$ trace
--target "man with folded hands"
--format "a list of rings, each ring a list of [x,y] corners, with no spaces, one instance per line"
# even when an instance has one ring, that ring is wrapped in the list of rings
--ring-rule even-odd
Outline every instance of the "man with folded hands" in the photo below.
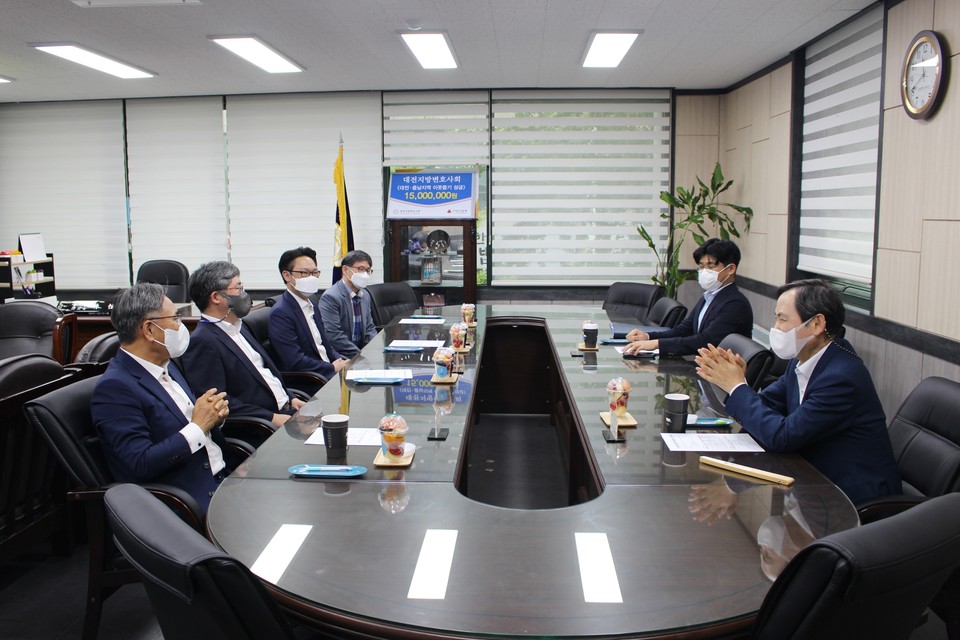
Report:
[[[770,333],[770,345],[776,355],[789,361],[783,376],[758,394],[745,383],[746,362],[731,351],[710,345],[700,350],[696,358],[697,374],[730,394],[724,407],[765,449],[775,452],[794,452],[800,454],[844,492],[856,505],[873,498],[902,492],[900,476],[887,431],[885,416],[869,372],[848,341],[842,338],[845,311],[840,294],[821,280],[801,280],[784,285],[779,289],[775,313],[776,322]]]

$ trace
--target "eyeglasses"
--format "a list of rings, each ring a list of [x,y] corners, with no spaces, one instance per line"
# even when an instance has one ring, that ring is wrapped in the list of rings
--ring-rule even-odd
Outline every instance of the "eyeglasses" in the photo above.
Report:
[[[238,289],[238,293],[229,293],[229,290],[234,287],[229,287],[226,289],[218,291],[219,293],[224,294],[228,296],[238,295],[242,295],[244,291],[244,287],[242,283],[236,285],[236,289]]]
[[[319,277],[322,272],[318,269],[310,271],[306,270],[290,270],[290,273],[298,275],[302,277],[309,277],[307,276]]]
[[[146,320],[153,321],[167,319],[174,319],[179,327],[182,321],[182,314],[176,314],[167,316],[151,317],[146,318]]]
[[[358,267],[347,265],[350,269],[372,275],[374,272],[374,268],[362,267]]]
[[[714,261],[715,262],[701,263],[698,264],[698,270],[710,269],[714,269],[722,264]]]

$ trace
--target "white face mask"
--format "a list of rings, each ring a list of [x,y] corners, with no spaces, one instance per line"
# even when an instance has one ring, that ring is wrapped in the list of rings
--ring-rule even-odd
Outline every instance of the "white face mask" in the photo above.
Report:
[[[809,320],[790,330],[785,332],[774,327],[770,331],[770,347],[779,358],[787,360],[797,357],[798,354],[809,341],[813,339],[813,335],[802,338],[797,338],[797,333],[800,328],[806,326]]]
[[[172,359],[182,356],[188,348],[190,340],[190,333],[185,325],[181,323],[177,330],[165,329],[160,327],[164,333],[164,342],[162,343],[167,349]]]
[[[351,281],[354,285],[360,289],[364,289],[368,286],[370,279],[370,274],[360,271],[354,273],[351,277]]]
[[[309,277],[297,278],[294,279],[294,288],[299,292],[309,295],[316,293],[320,288],[320,281],[319,277],[313,276],[307,276]]]
[[[698,281],[702,289],[707,292],[713,291],[720,287],[722,283],[719,279],[719,274],[723,272],[728,267],[725,267],[718,272],[708,268],[700,269],[698,272]]]

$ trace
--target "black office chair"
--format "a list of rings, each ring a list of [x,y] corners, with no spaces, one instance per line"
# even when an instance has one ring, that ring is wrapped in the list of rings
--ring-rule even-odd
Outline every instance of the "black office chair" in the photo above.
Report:
[[[83,640],[96,639],[103,601],[122,585],[139,581],[139,574],[123,562],[117,563],[117,555],[107,535],[103,496],[114,481],[106,462],[90,412],[91,399],[99,376],[86,378],[25,403],[24,410],[31,424],[43,438],[63,467],[73,488],[67,494],[67,498],[81,503],[84,508],[89,551],[88,580]],[[162,484],[151,484],[146,487],[197,531],[204,531],[204,522],[201,510],[191,495],[179,488]],[[251,448],[230,438],[223,454],[231,467],[235,466],[250,453]]]
[[[642,323],[644,326],[658,326],[666,328],[673,328],[685,318],[687,312],[687,308],[675,299],[668,297],[660,297],[654,302]]]
[[[614,282],[608,289],[602,307],[610,317],[622,319],[635,318],[642,323],[653,305],[664,293],[663,288],[652,284],[628,282]]]
[[[369,285],[366,290],[371,298],[372,319],[378,330],[382,328],[396,318],[417,311],[421,306],[412,287],[407,282],[390,282],[386,283]]]
[[[0,521],[0,565],[4,565],[39,541],[52,540],[55,551],[67,554],[72,546],[66,508],[66,478],[39,433],[31,428],[23,412],[23,405],[27,402],[76,380],[77,374],[68,370],[50,357],[37,354],[26,354],[0,360],[0,462]]]
[[[279,357],[270,340],[269,333],[269,317],[272,310],[272,305],[253,309],[242,321],[266,352],[277,367],[282,369]],[[301,398],[307,400],[315,394],[325,383],[325,379],[316,372],[308,371],[281,371],[284,385]]]
[[[82,371],[86,375],[98,375],[103,373],[111,360],[120,349],[120,339],[115,331],[96,336],[82,347],[78,352],[76,358],[68,367]]]
[[[189,276],[189,271],[185,265],[175,260],[150,260],[142,263],[137,272],[136,283],[146,282],[164,285],[166,295],[173,303],[185,303],[190,302],[187,284]]]
[[[105,497],[106,509],[116,544],[122,553],[144,577],[144,584],[163,634],[167,640],[202,638],[206,640],[234,640],[291,639],[295,637],[288,622],[258,579],[241,563],[218,549],[208,540],[184,523],[156,498],[139,486],[131,484],[120,484],[108,490]]]
[[[73,360],[78,323],[77,315],[73,313],[64,313],[48,303],[33,300],[24,300],[0,305],[0,358],[26,354],[41,354],[50,356],[62,364],[67,364]]]
[[[731,334],[722,339],[718,347],[731,350],[743,358],[747,365],[745,376],[747,384],[755,390],[759,390],[761,384],[765,378],[773,362],[774,356],[772,351],[755,341],[739,334]]]
[[[821,640],[861,638],[909,639],[928,605],[954,570],[960,565],[960,494],[947,494],[887,519],[831,535],[810,544],[791,561],[777,579],[764,599],[751,637],[755,640]]]

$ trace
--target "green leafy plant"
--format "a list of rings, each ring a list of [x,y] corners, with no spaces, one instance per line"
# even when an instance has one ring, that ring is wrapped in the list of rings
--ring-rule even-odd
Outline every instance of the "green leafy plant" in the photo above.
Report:
[[[673,209],[672,242],[663,254],[658,251],[655,241],[643,224],[637,225],[637,230],[655,255],[658,267],[652,278],[653,283],[665,288],[665,295],[675,298],[681,284],[695,275],[691,272],[681,270],[679,265],[681,248],[689,235],[699,247],[707,238],[717,235],[722,239],[739,238],[740,232],[732,212],[742,216],[745,232],[749,230],[753,212],[752,208],[736,204],[720,202],[719,197],[732,186],[734,180],[725,180],[720,163],[716,163],[709,185],[698,177],[696,185],[690,188],[677,187],[675,194],[662,190],[659,197]],[[660,216],[669,222],[671,215],[669,211]],[[706,225],[712,225],[714,229],[708,229]]]

